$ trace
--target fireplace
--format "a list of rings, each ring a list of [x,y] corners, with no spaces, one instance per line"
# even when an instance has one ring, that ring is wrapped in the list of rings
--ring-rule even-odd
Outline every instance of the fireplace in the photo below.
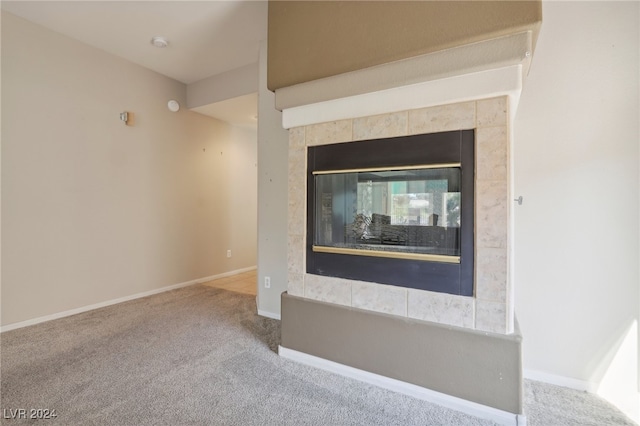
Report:
[[[476,39],[469,36],[476,23],[490,22],[480,16],[498,16],[484,6],[476,10],[446,2],[406,2],[405,17],[416,17],[415,32],[406,29],[408,20],[385,19],[389,12],[398,13],[397,4],[380,10],[379,20],[342,10],[348,2],[327,3],[323,20],[318,17],[322,2],[297,2],[298,12],[286,2],[272,2],[270,7],[269,88],[276,91],[275,107],[282,111],[282,124],[289,132],[288,209],[288,288],[281,298],[282,326],[281,356],[380,383],[380,376],[483,405],[500,423],[520,424],[522,408],[521,336],[515,319],[512,268],[513,186],[511,153],[513,120],[540,24],[540,2],[495,2],[495,9],[505,13],[496,27]],[[474,154],[468,159],[434,160],[423,158],[388,164],[406,138],[429,139],[448,133],[469,135]],[[310,53],[327,53],[324,73],[314,66],[308,72],[302,71]],[[445,20],[456,35],[447,45],[437,44]],[[417,41],[432,50],[406,52],[407,41]],[[352,163],[384,148],[385,152],[370,164]],[[443,269],[461,276],[456,288],[451,277],[443,278]],[[410,36],[396,48],[390,41],[405,35]],[[354,25],[336,23],[336,16],[352,21]],[[419,151],[435,154],[439,151],[432,146]],[[389,52],[405,52],[407,56],[384,56]],[[353,150],[356,155],[343,155],[342,150]],[[380,143],[383,147],[371,148],[370,143]],[[464,186],[470,177],[472,190]]]
[[[463,130],[361,141],[312,147],[308,149],[307,172],[307,273],[468,296],[473,296],[474,234],[474,130]]]
[[[495,415],[512,419],[508,413],[522,413],[521,337],[514,316],[510,272],[510,206],[512,198],[510,187],[510,95],[495,96],[363,116],[356,112],[349,118],[320,121],[339,108],[301,107],[302,117],[311,117],[289,126],[288,291],[282,295],[282,342],[278,352],[283,356],[321,366],[327,360],[502,410]],[[451,286],[451,277],[443,279],[441,270],[450,268],[461,274],[459,284]],[[459,147],[459,157],[448,157],[443,148]],[[395,203],[417,200],[405,209],[393,211]],[[460,192],[460,219],[455,217],[455,203]],[[402,145],[422,141],[425,145],[416,149]],[[434,248],[433,234],[446,243]],[[361,102],[364,107],[389,103]],[[447,84],[447,95],[458,85]],[[425,97],[440,91],[425,89]],[[502,78],[493,80],[502,83],[510,80]],[[375,95],[384,98],[386,91]],[[396,96],[405,100],[412,96]]]
[[[513,333],[514,321],[509,267],[510,251],[510,229],[509,96],[500,96],[475,100],[291,127],[289,142],[288,294],[333,304],[482,331],[504,334]],[[473,198],[463,203],[474,207],[461,218],[460,264],[426,259],[417,260],[367,256],[361,244],[359,254],[325,253],[339,248],[320,240],[308,215],[322,217],[322,196],[316,201],[315,180],[342,173],[316,173],[362,169],[357,173],[382,173],[382,169],[400,166],[405,159],[393,157],[405,151],[410,152],[409,170],[420,170],[435,163],[436,169],[448,169],[442,165],[461,164],[462,180],[472,174],[472,191],[461,186],[461,195]],[[473,153],[467,158],[446,158],[434,141],[451,137],[469,138]],[[446,287],[447,280],[424,279],[424,269],[431,269],[432,278],[459,267],[461,279],[458,288]],[[431,148],[417,150],[429,156],[416,160],[415,150],[398,149],[403,142],[429,139]],[[376,222],[371,212],[369,231],[375,235],[377,227],[385,227],[388,213],[376,211]],[[420,221],[434,224],[438,215],[436,228],[445,227],[445,214],[441,211],[421,216]],[[332,225],[332,232],[355,222],[350,209],[338,224]],[[380,243],[374,252],[398,250],[398,246]],[[383,159],[369,159],[367,152],[384,149]],[[395,282],[388,280],[390,275],[404,277]],[[464,235],[464,225],[469,225],[470,238]],[[347,162],[348,157],[355,158],[356,164]],[[368,148],[370,143],[379,144],[375,149]],[[450,141],[442,146],[457,146]],[[335,271],[345,265],[346,271]],[[454,237],[447,231],[445,238]],[[352,149],[356,154],[344,154]],[[407,220],[418,222],[416,217]]]

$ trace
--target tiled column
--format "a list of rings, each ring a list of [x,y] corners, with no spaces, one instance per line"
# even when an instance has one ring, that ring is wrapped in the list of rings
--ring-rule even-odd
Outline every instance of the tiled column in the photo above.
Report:
[[[288,294],[299,296],[304,296],[305,247],[306,229],[306,156],[305,128],[296,128],[289,131],[288,178]]]
[[[508,99],[503,97],[486,100],[477,101],[476,136],[476,233],[475,240],[476,262],[475,270],[476,298],[476,329],[500,333],[508,333],[511,322],[507,319],[508,309],[508,248],[509,165]]]

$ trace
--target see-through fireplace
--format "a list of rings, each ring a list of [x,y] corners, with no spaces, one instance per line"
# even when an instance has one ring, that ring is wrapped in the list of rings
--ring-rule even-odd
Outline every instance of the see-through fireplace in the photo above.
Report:
[[[308,153],[307,184],[308,188],[307,249],[307,273],[345,278],[469,296],[473,294],[474,130],[466,130],[310,147]]]

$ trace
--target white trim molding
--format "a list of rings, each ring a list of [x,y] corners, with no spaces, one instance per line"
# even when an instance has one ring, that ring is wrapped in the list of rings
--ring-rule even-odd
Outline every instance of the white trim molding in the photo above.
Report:
[[[245,268],[188,281],[156,289],[106,301],[48,315],[10,324],[0,327],[0,333],[25,327],[77,314],[132,300],[149,296],[180,288],[203,283],[216,279],[235,275],[257,269],[253,266]]]
[[[279,346],[278,352],[281,357],[363,382],[429,402],[474,416],[490,420],[502,425],[526,426],[526,416],[522,414],[515,414],[438,392],[415,385],[351,367],[301,352]]]
[[[258,315],[269,318],[277,320],[281,320],[281,316],[279,313],[275,313],[259,309],[258,310]]]
[[[287,129],[314,124],[401,111],[503,96],[508,96],[512,121],[518,105],[522,88],[523,71],[522,64],[505,67],[403,86],[374,92],[288,108],[282,111],[283,128]]]
[[[523,375],[525,379],[542,382],[554,385],[597,394],[598,384],[594,382],[586,381],[540,371],[527,369],[523,369]]]

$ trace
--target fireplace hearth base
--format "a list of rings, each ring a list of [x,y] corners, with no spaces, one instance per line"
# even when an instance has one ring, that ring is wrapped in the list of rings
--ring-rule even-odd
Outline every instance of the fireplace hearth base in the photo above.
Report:
[[[281,296],[282,316],[281,347],[331,361],[340,364],[387,377],[520,416],[523,412],[521,344],[522,338],[517,327],[513,334],[506,335],[482,332],[425,321],[410,319],[307,299],[285,293]]]

